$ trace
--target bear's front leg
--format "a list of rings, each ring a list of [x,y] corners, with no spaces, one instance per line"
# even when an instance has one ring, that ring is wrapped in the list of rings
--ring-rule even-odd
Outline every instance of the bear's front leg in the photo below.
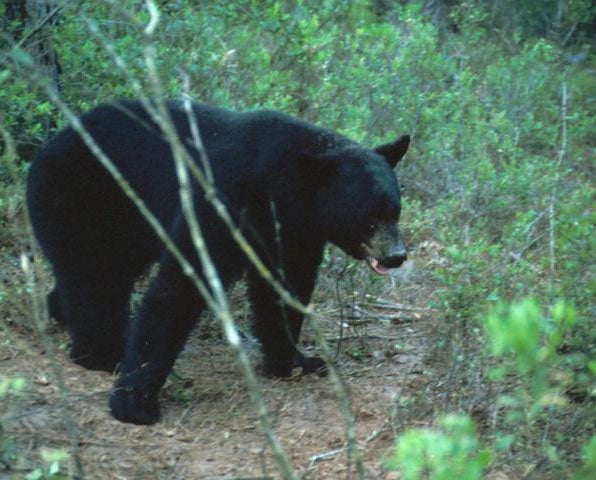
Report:
[[[158,394],[204,305],[203,301],[190,281],[180,271],[177,267],[163,267],[158,276],[154,281],[148,291],[131,330],[125,356],[119,370],[119,375],[110,397],[110,407],[112,415],[120,421],[137,424],[154,424],[159,418]]]
[[[326,372],[326,364],[321,358],[304,356],[297,347],[303,322],[303,315],[299,312],[282,304],[280,297],[268,283],[255,271],[251,271],[249,275],[249,293],[254,314],[253,331],[261,344],[264,358],[264,374],[279,377],[291,377],[293,366],[301,367],[304,374],[316,373],[323,376]],[[306,305],[310,300],[316,278],[318,263],[315,259],[302,259],[301,262],[286,264],[286,269],[284,273],[286,283],[292,286],[292,290],[299,301]]]

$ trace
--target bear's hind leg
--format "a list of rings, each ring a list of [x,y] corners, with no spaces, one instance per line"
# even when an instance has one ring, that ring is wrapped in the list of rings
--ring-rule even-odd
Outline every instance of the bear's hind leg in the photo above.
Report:
[[[110,398],[110,407],[113,416],[120,421],[137,424],[153,424],[159,419],[158,393],[173,365],[189,334],[205,305],[190,279],[183,274],[177,265],[171,265],[176,260],[170,260],[169,264],[162,268],[146,293],[142,303],[134,319],[125,355],[119,367],[119,375]]]
[[[52,314],[57,316],[67,325],[71,338],[70,359],[88,369],[113,371],[123,355],[125,342],[125,334],[129,318],[129,301],[135,279],[122,275],[63,275],[58,274],[56,288],[49,297]]]
[[[112,414],[115,418],[124,422],[139,424],[151,424],[156,422],[159,416],[158,393],[169,373],[192,328],[197,322],[206,304],[191,279],[185,275],[175,259],[168,253],[162,262],[160,270],[144,297],[143,301],[133,321],[124,358],[119,367],[119,374],[110,398],[110,406]],[[211,257],[217,268],[222,285],[226,288],[239,274],[237,256],[230,254],[231,248],[220,242],[217,249],[212,250]],[[179,241],[187,258],[191,258],[192,245],[188,236]]]

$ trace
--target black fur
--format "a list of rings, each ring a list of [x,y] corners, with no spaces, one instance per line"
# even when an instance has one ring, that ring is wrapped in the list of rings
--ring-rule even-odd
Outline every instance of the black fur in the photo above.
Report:
[[[142,424],[155,422],[160,415],[156,396],[206,303],[148,224],[72,128],[66,128],[32,162],[28,183],[27,199],[30,217],[40,246],[50,262],[57,282],[49,298],[50,314],[67,325],[72,339],[71,358],[87,368],[113,371],[120,361],[119,374],[110,402],[113,416],[123,421]],[[373,151],[342,136],[274,111],[238,113],[195,103],[192,107],[209,159],[217,192],[263,261],[304,304],[310,300],[324,247],[329,240],[355,257],[385,267],[398,267],[406,258],[396,225],[400,211],[399,189],[392,168],[408,149],[408,136]],[[190,262],[201,272],[179,204],[179,189],[169,144],[139,102],[130,101],[104,105],[81,117],[86,128],[163,225]],[[303,357],[296,348],[303,319],[300,313],[282,306],[277,294],[258,274],[236,244],[198,186],[193,184],[195,208],[212,258],[226,287],[247,272],[250,298],[255,315],[254,332],[263,347],[265,371],[274,376],[289,376],[295,363],[307,373],[323,370],[323,360]],[[135,280],[155,261],[159,261],[159,272],[146,293],[134,321],[129,322],[129,300]],[[179,103],[169,102],[169,112],[191,155],[201,164],[192,143],[187,115]],[[275,221],[281,225],[279,239],[276,234]]]

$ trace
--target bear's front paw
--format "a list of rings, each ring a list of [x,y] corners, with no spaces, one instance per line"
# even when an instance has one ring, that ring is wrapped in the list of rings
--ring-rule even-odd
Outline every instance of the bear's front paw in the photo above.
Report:
[[[322,358],[316,357],[309,357],[299,354],[296,359],[296,366],[301,367],[302,369],[302,373],[306,375],[311,374],[315,374],[320,377],[328,375],[328,371],[326,363]]]
[[[123,385],[117,385],[110,394],[110,409],[113,417],[123,422],[141,425],[148,425],[156,423],[159,419],[160,415],[159,407],[156,395],[149,395],[140,391],[134,387]]]

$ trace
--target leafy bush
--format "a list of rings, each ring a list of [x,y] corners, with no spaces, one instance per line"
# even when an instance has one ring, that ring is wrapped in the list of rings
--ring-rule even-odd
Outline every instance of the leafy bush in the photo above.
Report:
[[[512,421],[524,420],[528,422],[533,421],[540,412],[554,403],[564,404],[566,400],[560,396],[560,385],[551,389],[551,377],[561,365],[563,358],[558,352],[564,337],[576,325],[577,317],[575,309],[564,302],[559,302],[552,308],[550,317],[543,315],[539,305],[532,299],[528,298],[519,303],[515,303],[507,307],[501,304],[490,313],[486,320],[486,328],[493,355],[498,358],[511,356],[511,360],[500,362],[499,367],[492,369],[491,376],[493,380],[503,380],[507,373],[519,375],[522,379],[513,393],[502,399],[510,408],[508,419]],[[511,407],[518,403],[523,413],[511,411]]]
[[[392,470],[401,470],[404,480],[415,480],[423,478],[428,478],[434,480],[451,480],[456,478],[463,480],[480,480],[483,470],[490,464],[491,456],[487,450],[480,450],[478,439],[473,422],[468,416],[445,416],[439,420],[440,430],[419,429],[406,432],[397,441],[396,454],[386,462],[386,467]]]
[[[403,478],[412,480],[427,478],[434,480],[455,478],[470,479],[479,479],[492,458],[512,448],[536,442],[541,455],[560,460],[558,448],[549,443],[549,436],[543,430],[543,422],[551,426],[550,420],[539,417],[547,412],[551,415],[568,408],[568,401],[563,392],[568,386],[560,380],[566,357],[558,352],[565,337],[578,321],[574,307],[559,301],[551,310],[550,315],[544,315],[538,303],[532,299],[528,298],[510,305],[499,304],[486,317],[486,339],[493,357],[499,361],[490,374],[492,380],[502,382],[508,375],[510,384],[515,385],[512,391],[500,396],[498,400],[502,410],[502,430],[493,435],[492,443],[481,449],[475,430],[475,423],[470,416],[444,416],[439,422],[440,430],[418,429],[409,430],[398,437],[394,455],[386,462],[387,468],[402,472]],[[589,478],[596,470],[595,455],[596,437],[592,437],[583,448],[583,465],[575,474],[574,478],[580,479]],[[591,383],[592,394],[596,393],[596,362],[592,361],[588,365],[592,372]]]

